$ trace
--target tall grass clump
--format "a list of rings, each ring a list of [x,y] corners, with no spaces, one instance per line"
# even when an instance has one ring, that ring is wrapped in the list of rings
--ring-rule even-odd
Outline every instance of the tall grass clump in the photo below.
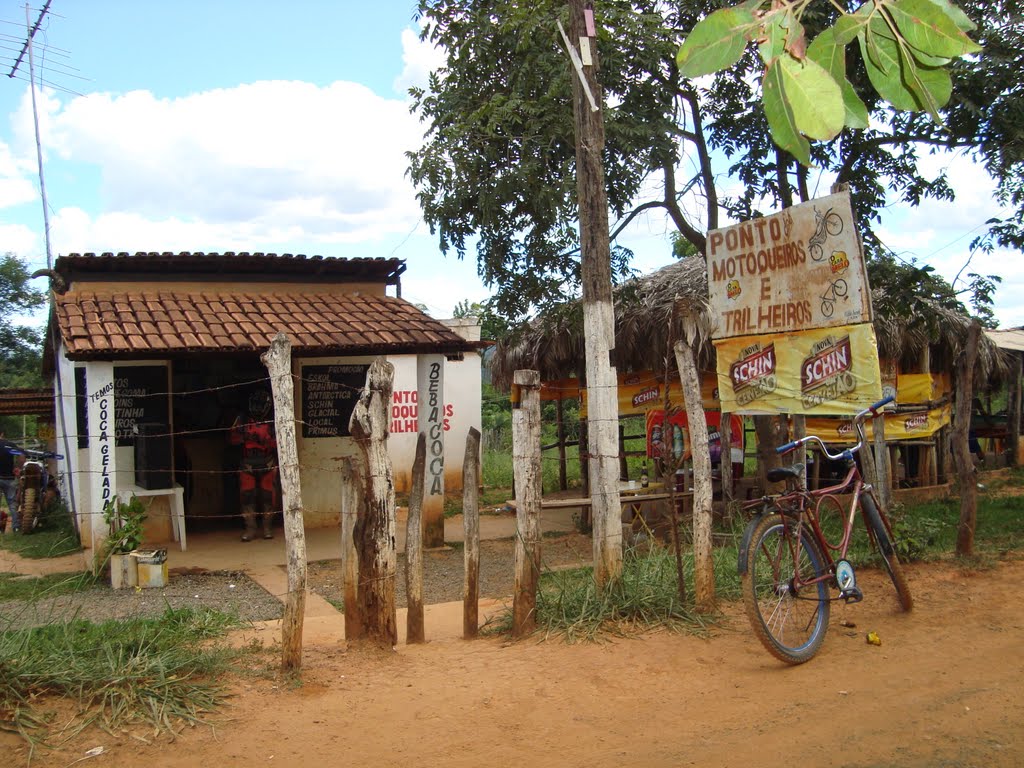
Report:
[[[231,648],[219,639],[241,623],[236,617],[215,611],[170,608],[159,618],[95,623],[76,621],[0,633],[0,725],[21,734],[31,744],[47,744],[52,738],[73,734],[92,724],[109,731],[137,724],[148,724],[156,732],[173,732],[180,724],[198,722],[217,707],[224,695],[222,676],[231,669],[235,660],[251,650]],[[42,707],[52,698],[69,700],[77,713],[72,725],[59,734],[50,733]]]

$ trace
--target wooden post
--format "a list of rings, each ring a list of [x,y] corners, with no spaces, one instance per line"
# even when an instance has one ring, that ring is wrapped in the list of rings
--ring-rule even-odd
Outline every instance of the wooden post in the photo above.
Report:
[[[977,514],[977,490],[974,466],[968,444],[973,392],[973,377],[981,331],[981,327],[977,320],[973,320],[969,328],[964,350],[956,368],[956,402],[952,446],[958,472],[961,500],[961,509],[956,548],[956,554],[961,557],[973,556],[973,545]]]
[[[395,598],[396,552],[396,528],[393,474],[387,447],[389,428],[389,413],[393,389],[394,367],[382,357],[377,357],[369,368],[366,383],[354,408],[350,422],[350,431],[363,453],[368,480],[366,488],[366,518],[359,530],[357,544],[360,576],[358,596],[366,630],[365,639],[380,646],[394,647],[397,643],[397,626]]]
[[[687,413],[693,465],[693,508],[694,592],[697,611],[710,612],[715,605],[715,591],[712,546],[712,489],[710,455],[706,420],[704,416],[699,379],[694,352],[690,345],[679,340],[673,346]]]
[[[733,499],[733,475],[731,442],[732,444],[731,415],[723,410],[720,414],[720,422],[719,429],[721,450],[720,469],[723,507],[725,507],[726,515],[731,518],[729,507]]]
[[[359,570],[359,560],[355,542],[360,535],[356,532],[365,520],[365,493],[362,481],[362,472],[357,466],[357,459],[347,458],[341,462],[342,493],[341,498],[341,558],[344,610],[345,637],[347,641],[357,640],[365,635],[365,627],[360,611],[358,596]]]
[[[520,388],[521,395],[519,405],[512,413],[513,443],[513,463],[517,468],[515,494],[517,501],[517,534],[515,544],[515,577],[512,636],[518,639],[529,634],[536,628],[536,601],[539,578],[541,553],[540,516],[542,470],[540,452],[541,425],[539,392],[540,382],[539,372],[528,370],[514,371],[514,381]]]
[[[873,446],[876,470],[876,497],[883,512],[888,513],[891,508],[891,473],[889,469],[889,457],[885,442],[884,415],[880,414],[873,418]]]
[[[1018,466],[1018,447],[1021,435],[1022,381],[1022,369],[1024,369],[1024,353],[1014,351],[1012,367],[1012,382],[1010,400],[1008,409],[1009,421],[1009,448],[1006,462],[1008,466],[1014,467]]]
[[[603,165],[605,134],[602,109],[603,95],[598,77],[599,61],[596,36],[589,35],[583,0],[569,0],[569,32],[567,42],[577,63],[580,40],[586,39],[591,52],[590,63],[572,64],[574,70],[571,74],[576,145],[576,176],[580,225],[582,297],[588,404],[590,494],[593,525],[594,575],[599,588],[618,580],[622,570],[622,536],[618,473],[617,428],[618,424],[617,377],[612,358],[614,350],[614,316],[607,202]]]
[[[406,543],[405,547],[406,567],[407,621],[406,644],[425,643],[425,633],[423,591],[423,537],[422,520],[426,459],[426,434],[421,431],[418,436],[412,472],[406,531]]]
[[[564,407],[562,398],[560,395],[556,402],[557,422],[556,428],[558,445],[559,467],[559,486],[560,490],[564,491],[568,489],[567,478],[566,433],[564,419]]]
[[[293,383],[291,367],[291,346],[288,337],[280,331],[260,359],[268,370],[273,395],[278,459],[282,491],[284,526],[287,560],[288,592],[282,620],[282,671],[294,671],[301,668],[302,654],[302,642],[307,576],[307,562],[301,496],[301,489],[295,430]]]
[[[475,427],[471,427],[467,435],[465,455],[463,466],[463,511],[464,533],[464,586],[463,635],[464,639],[471,639],[477,636],[479,624],[479,542],[480,536],[479,519],[480,515],[479,498],[480,433]]]
[[[619,464],[619,479],[624,481],[629,479],[628,464],[625,447],[625,427],[620,420],[618,427]]]

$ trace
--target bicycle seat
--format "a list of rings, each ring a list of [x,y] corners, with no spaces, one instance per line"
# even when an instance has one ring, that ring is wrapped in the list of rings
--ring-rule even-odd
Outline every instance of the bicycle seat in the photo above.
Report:
[[[767,480],[772,483],[779,482],[789,479],[798,479],[802,477],[803,473],[803,467],[800,463],[791,466],[774,468],[769,470],[766,474]]]

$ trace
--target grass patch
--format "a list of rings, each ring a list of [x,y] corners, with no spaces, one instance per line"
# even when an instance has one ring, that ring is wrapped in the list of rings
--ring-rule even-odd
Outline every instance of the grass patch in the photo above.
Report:
[[[134,724],[148,724],[156,732],[173,732],[181,723],[196,723],[219,705],[224,695],[223,676],[236,667],[235,660],[252,650],[231,648],[218,640],[242,624],[236,617],[212,610],[168,609],[160,618],[94,623],[78,621],[0,633],[0,719],[6,727],[21,734],[29,743],[46,745],[56,734],[50,731],[48,714],[41,709],[49,698],[69,699],[76,713],[73,723],[62,727],[61,737],[93,725],[112,731]]]
[[[53,574],[39,577],[27,577],[16,574],[0,573],[0,601],[9,601],[14,600],[29,601],[75,593],[91,588],[97,584],[97,578],[87,572]]]
[[[82,551],[77,535],[72,531],[64,528],[45,530],[28,534],[9,534],[0,536],[0,547],[26,558],[37,559],[54,558]]]
[[[624,554],[622,578],[609,589],[598,589],[590,567],[544,572],[541,577],[537,601],[537,631],[546,638],[560,636],[571,642],[599,639],[602,634],[628,636],[659,627],[677,631],[705,633],[715,618],[698,614],[692,605],[692,561],[684,556],[684,572],[688,591],[685,601],[679,598],[675,556],[668,548],[656,545],[649,548],[627,548]],[[508,633],[511,629],[512,612],[510,607],[498,617],[488,631]]]

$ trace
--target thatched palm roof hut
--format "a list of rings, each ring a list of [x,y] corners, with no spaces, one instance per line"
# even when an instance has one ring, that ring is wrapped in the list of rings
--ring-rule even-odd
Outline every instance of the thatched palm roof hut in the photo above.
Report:
[[[705,261],[699,257],[689,257],[616,287],[614,294],[616,323],[615,364],[620,372],[649,370],[658,371],[674,366],[672,344],[679,338],[692,342],[698,354],[698,363],[705,369],[714,368],[711,319],[708,313],[708,291]],[[930,351],[932,371],[951,370],[972,322],[970,316],[927,299],[916,299],[913,316],[907,315],[908,297],[895,295],[885,285],[872,288],[876,332],[880,356],[901,361],[906,367],[914,367],[926,348]],[[538,370],[545,381],[582,376],[584,349],[581,300],[575,299],[542,314],[498,344],[491,365],[492,380],[498,388],[509,389],[515,369]],[[1004,371],[1003,353],[986,337],[982,339],[975,376],[977,385],[983,385]]]

